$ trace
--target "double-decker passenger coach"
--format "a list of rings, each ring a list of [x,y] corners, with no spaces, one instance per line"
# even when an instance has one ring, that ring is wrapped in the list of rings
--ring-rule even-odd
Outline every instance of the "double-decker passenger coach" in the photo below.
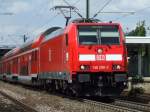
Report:
[[[101,23],[93,21],[76,20],[73,21],[63,29],[59,27],[54,27],[49,29],[40,35],[36,40],[29,42],[22,46],[16,49],[9,52],[1,59],[0,63],[0,67],[1,79],[6,80],[14,81],[26,84],[35,85],[42,85],[50,90],[58,90],[68,94],[79,95],[105,96],[116,95],[120,94],[126,86],[127,82],[127,53],[125,43],[124,35],[120,24],[108,22],[109,23]]]

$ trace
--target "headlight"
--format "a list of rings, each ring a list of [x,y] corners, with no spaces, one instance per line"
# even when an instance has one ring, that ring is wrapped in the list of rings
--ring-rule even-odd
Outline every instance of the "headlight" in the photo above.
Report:
[[[83,66],[82,64],[80,67],[81,70],[84,70],[85,68],[84,64]]]
[[[80,68],[82,70],[89,70],[90,68],[90,66],[88,65],[81,65]]]
[[[116,68],[118,69],[116,70],[118,70],[122,69],[121,68],[120,64],[119,66],[118,64]]]

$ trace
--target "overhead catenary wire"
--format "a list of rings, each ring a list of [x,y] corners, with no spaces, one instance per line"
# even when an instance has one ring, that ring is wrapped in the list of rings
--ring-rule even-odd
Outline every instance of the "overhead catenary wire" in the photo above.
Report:
[[[147,9],[150,8],[150,6],[143,8],[136,11],[134,12],[138,13]]]
[[[118,13],[125,14],[134,14],[135,12],[134,11],[128,12],[127,10],[127,12],[115,11],[117,12],[113,11],[115,12],[111,12],[107,11],[109,12],[100,12],[103,13],[113,13],[111,14],[115,13],[118,14],[116,13],[120,14]]]
[[[83,16],[77,11],[75,10],[78,8],[75,8],[74,11],[79,17],[83,18]],[[71,6],[71,4],[65,0],[62,0],[69,6]]]
[[[40,10],[39,9],[39,8],[36,9],[34,14],[32,15],[32,19],[34,17],[35,18],[39,16],[39,15],[38,15],[40,11],[42,13],[44,9],[45,9],[47,4],[46,5],[44,4],[41,6],[43,7],[45,7]],[[28,27],[33,24],[30,24],[34,21],[29,21],[28,23],[24,25],[24,28],[28,28]],[[0,13],[1,16],[1,14],[6,15],[13,15],[15,13],[7,12],[5,13]],[[28,31],[25,31],[21,33],[25,33],[24,34],[24,35],[28,34]],[[23,34],[21,35],[19,36],[23,36]],[[12,35],[7,34],[10,36]],[[43,6],[43,5],[44,5],[45,6]],[[42,16],[40,16],[40,17],[41,17]]]
[[[61,13],[57,13],[57,14],[53,16],[49,19],[43,24],[42,25],[37,27],[37,28],[34,29],[30,32],[27,34],[31,34],[36,33],[34,32],[40,29],[46,25],[50,22],[51,22]]]
[[[49,19],[43,24],[39,26],[28,32],[27,32],[23,34],[30,36],[28,35],[32,36],[31,35],[35,33],[33,32],[35,32],[43,27],[44,27],[44,24],[45,26],[48,22],[52,22],[54,20],[52,19],[56,19],[54,18],[60,14],[57,14],[53,16]],[[22,33],[22,35],[8,34],[8,36],[12,36],[10,37],[15,36],[16,37],[17,36],[22,37],[23,35]],[[31,22],[30,22],[26,24],[25,27],[28,27],[29,26]],[[37,18],[38,14],[39,13],[34,13],[33,17],[34,16],[36,16]],[[16,40],[15,41],[12,37],[11,39],[13,39],[11,40],[15,42]],[[46,7],[47,6],[44,6],[44,10]],[[43,10],[39,10],[42,11],[43,13]],[[18,43],[17,42],[17,44],[18,44]]]
[[[39,13],[43,14],[45,14],[41,12],[44,12],[44,8],[45,10],[48,3],[45,4],[47,5],[44,4],[40,7],[44,7],[43,8],[39,10],[39,8],[37,8],[32,16],[32,18],[35,17],[33,18],[40,17],[41,19],[42,15],[41,17]],[[29,26],[33,24],[30,24],[34,21],[32,21],[28,22],[25,26],[25,27],[29,27]]]
[[[49,19],[47,19],[49,20],[45,22],[45,23],[40,26],[39,26],[26,34],[32,34],[36,31],[40,29],[46,25],[48,23],[57,17],[60,13],[57,13],[57,14],[53,16]],[[67,1],[63,1],[68,5],[71,6]],[[78,0],[73,4],[77,4],[80,0]],[[75,10],[73,11],[77,13],[77,11]],[[78,14],[79,15],[82,17],[82,15]],[[53,2],[54,2],[54,1],[53,0]]]
[[[132,16],[145,10],[150,8],[150,6],[137,10],[133,13],[128,14],[124,15],[121,17],[119,17],[113,20],[113,21],[120,20],[121,19],[132,15]]]
[[[10,15],[10,16],[15,14],[11,12],[0,12],[0,15]]]
[[[0,15],[4,15],[4,16],[11,16],[14,15],[14,12],[12,12],[8,10],[8,11],[6,9],[4,9],[5,5],[4,5],[5,4],[4,2],[6,1],[1,1],[0,7],[2,9],[2,11],[0,11]],[[3,2],[4,4],[2,4]],[[3,9],[4,9],[4,10]]]
[[[92,18],[95,18],[98,14],[102,12],[102,10],[113,0],[108,0],[100,10],[95,14],[94,15]]]
[[[80,0],[77,0],[77,1],[72,4],[74,5],[78,4]]]

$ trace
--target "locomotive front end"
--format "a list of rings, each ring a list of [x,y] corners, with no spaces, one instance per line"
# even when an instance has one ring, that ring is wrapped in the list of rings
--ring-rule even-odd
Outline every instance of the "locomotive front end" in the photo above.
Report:
[[[89,24],[78,24],[76,28],[77,30],[77,37],[76,35],[77,46],[76,53],[77,57],[73,59],[74,66],[73,70],[75,75],[73,75],[73,79],[78,80],[76,81],[82,85],[82,90],[86,91],[86,94],[89,90],[89,94],[96,95],[104,96],[120,94],[127,85],[127,54],[126,47],[124,43],[124,36],[121,28],[119,24],[115,24],[111,23],[104,24],[96,23],[92,24],[88,23]]]

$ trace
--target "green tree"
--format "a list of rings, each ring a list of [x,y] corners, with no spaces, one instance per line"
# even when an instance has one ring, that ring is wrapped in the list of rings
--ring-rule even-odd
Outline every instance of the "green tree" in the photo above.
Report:
[[[146,36],[146,30],[145,25],[145,21],[140,21],[142,22],[138,22],[136,28],[125,35],[130,36]]]

